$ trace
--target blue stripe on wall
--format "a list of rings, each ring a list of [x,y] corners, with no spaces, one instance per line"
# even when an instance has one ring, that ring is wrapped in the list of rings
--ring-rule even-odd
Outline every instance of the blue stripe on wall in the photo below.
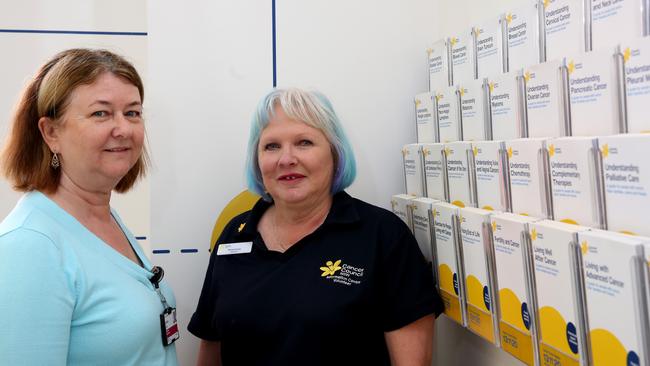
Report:
[[[64,30],[46,30],[24,29],[0,29],[0,33],[18,33],[41,34],[63,34],[86,35],[102,35],[125,36],[147,36],[147,32],[114,32],[92,31],[86,31]]]
[[[170,250],[166,249],[157,249],[152,251],[154,255],[155,254],[169,254],[170,252]]]
[[[273,88],[277,87],[277,74],[276,51],[276,21],[275,0],[272,0],[272,46],[273,70]]]
[[[198,251],[198,249],[192,248],[188,248],[184,249],[181,249],[180,252],[183,253],[197,253]]]

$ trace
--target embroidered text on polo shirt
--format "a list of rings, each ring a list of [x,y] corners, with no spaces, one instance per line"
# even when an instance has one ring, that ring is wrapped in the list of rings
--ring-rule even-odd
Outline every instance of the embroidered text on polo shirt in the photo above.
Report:
[[[322,272],[321,277],[325,277],[326,280],[330,280],[334,283],[339,283],[348,286],[361,284],[361,280],[364,275],[364,268],[360,268],[346,264],[341,264],[342,260],[340,259],[334,262],[328,260],[325,265],[319,268]]]

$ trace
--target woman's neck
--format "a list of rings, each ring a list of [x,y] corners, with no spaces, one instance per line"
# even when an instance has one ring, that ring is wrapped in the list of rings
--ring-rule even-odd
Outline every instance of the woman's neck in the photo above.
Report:
[[[111,221],[110,204],[111,191],[93,190],[85,189],[78,185],[63,173],[57,190],[53,193],[46,195],[69,213],[80,221],[90,220]]]
[[[324,198],[316,201],[300,204],[284,204],[280,202],[276,202],[273,207],[274,222],[276,225],[287,226],[319,226],[326,218],[330,210],[332,203],[332,196],[328,195]]]

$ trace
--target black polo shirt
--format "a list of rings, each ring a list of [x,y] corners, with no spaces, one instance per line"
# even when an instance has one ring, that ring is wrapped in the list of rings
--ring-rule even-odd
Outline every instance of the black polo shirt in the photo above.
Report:
[[[235,217],[225,228],[217,244],[252,242],[252,252],[244,254],[217,255],[217,248],[212,252],[198,306],[187,328],[190,332],[202,339],[221,342],[222,361],[225,366],[260,365],[390,365],[384,333],[400,328],[428,314],[442,312],[443,306],[434,286],[432,273],[407,226],[394,214],[351,197],[345,191],[335,195],[328,217],[319,228],[282,253],[268,250],[256,228],[261,217],[270,204],[262,200],[258,201],[252,210]]]

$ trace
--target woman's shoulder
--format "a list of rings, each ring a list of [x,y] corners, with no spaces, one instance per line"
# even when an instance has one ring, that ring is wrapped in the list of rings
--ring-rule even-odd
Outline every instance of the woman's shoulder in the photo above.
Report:
[[[391,211],[382,207],[370,203],[354,197],[350,197],[353,202],[358,213],[360,218],[373,220],[381,222],[381,223],[390,224],[401,226],[403,222],[400,218]]]
[[[23,196],[18,202],[14,208],[4,219],[0,224],[0,240],[8,236],[14,237],[24,237],[24,239],[46,239],[52,242],[56,242],[56,232],[55,227],[60,226],[52,216],[47,214],[44,210],[41,194],[36,192],[30,192]]]

